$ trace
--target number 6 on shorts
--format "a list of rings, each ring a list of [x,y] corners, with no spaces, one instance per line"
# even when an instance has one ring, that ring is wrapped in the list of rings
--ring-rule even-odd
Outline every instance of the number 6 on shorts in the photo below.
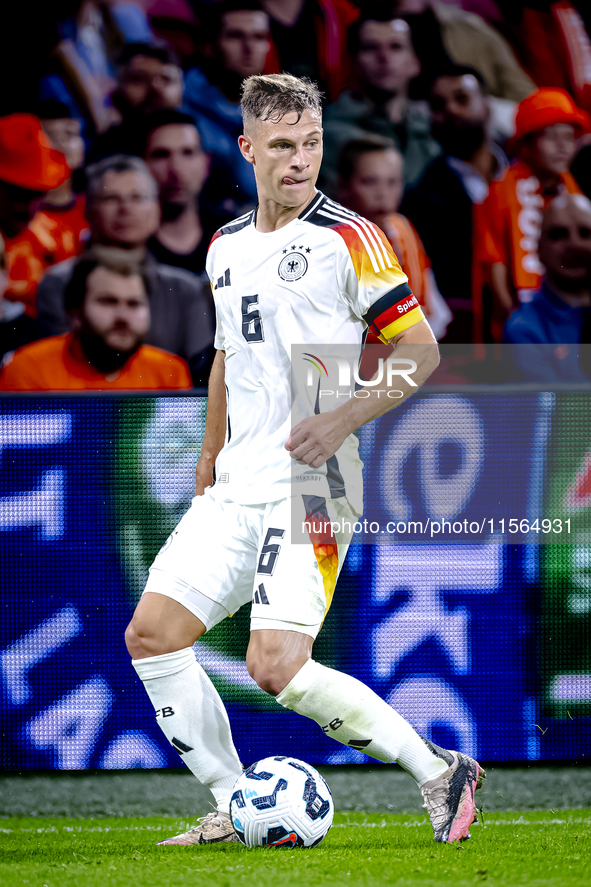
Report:
[[[269,544],[271,538],[275,536],[281,538],[285,536],[285,530],[274,528],[269,528],[265,538],[258,564],[257,573],[272,575],[274,570],[275,564],[280,551],[280,545],[276,543]]]

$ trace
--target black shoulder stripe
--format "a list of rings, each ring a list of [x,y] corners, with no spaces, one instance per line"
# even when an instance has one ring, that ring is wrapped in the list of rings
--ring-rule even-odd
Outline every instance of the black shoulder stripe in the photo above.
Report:
[[[245,216],[238,219],[224,226],[220,230],[220,234],[230,234],[235,233],[250,225],[253,221],[255,210],[253,210]]]
[[[321,192],[319,191],[314,199],[299,216],[299,220],[322,226],[330,226],[331,222],[322,216],[318,216],[318,211],[327,201],[328,198]]]
[[[408,283],[403,283],[388,292],[375,302],[368,310],[364,316],[365,322],[370,325],[386,310],[404,299],[414,296]]]

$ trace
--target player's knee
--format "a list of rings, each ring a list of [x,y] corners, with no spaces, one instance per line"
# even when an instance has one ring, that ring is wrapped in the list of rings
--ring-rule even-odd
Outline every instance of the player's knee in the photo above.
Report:
[[[132,659],[142,659],[157,655],[168,651],[162,648],[161,640],[155,633],[138,623],[136,619],[132,619],[127,628],[125,634],[125,641],[127,649]]]
[[[275,696],[280,694],[290,681],[285,679],[283,675],[272,669],[267,668],[263,665],[255,665],[249,671],[253,679],[262,690],[270,695]]]
[[[125,631],[125,642],[128,653],[134,659],[143,658],[140,639],[136,631],[134,624],[132,619]]]
[[[291,681],[304,662],[298,662],[282,663],[273,658],[247,656],[247,667],[250,675],[260,688],[265,692],[273,696],[279,695]]]

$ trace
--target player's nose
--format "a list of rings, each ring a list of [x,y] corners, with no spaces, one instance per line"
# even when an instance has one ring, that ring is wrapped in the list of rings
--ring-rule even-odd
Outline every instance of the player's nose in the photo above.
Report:
[[[309,162],[305,155],[303,149],[298,150],[292,158],[291,166],[300,170],[307,168],[309,166]]]

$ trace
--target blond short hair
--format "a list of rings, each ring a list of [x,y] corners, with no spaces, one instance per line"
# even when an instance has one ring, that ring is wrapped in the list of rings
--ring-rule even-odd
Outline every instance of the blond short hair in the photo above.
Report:
[[[321,117],[322,111],[322,94],[315,83],[307,78],[300,78],[284,73],[283,74],[253,75],[245,79],[242,88],[241,108],[245,127],[257,120],[277,123],[287,114],[294,112],[298,114],[298,122],[306,109]]]

